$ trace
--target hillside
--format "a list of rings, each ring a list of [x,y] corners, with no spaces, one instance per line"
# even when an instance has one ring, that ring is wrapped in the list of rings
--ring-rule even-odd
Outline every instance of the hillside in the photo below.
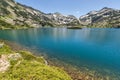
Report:
[[[50,26],[54,27],[52,26],[57,26],[72,25],[77,25],[79,24],[79,20],[75,17],[71,15],[65,16],[57,12],[58,13],[51,13],[47,14],[35,9],[34,9],[31,7],[26,6],[16,2],[13,0],[0,0],[0,28],[3,29],[7,29],[12,28],[16,29],[21,28],[36,27]]]
[[[79,19],[81,24],[86,26],[89,27],[96,27],[101,28],[105,27],[109,28],[110,27],[114,27],[119,28],[120,26],[120,10],[118,10],[110,8],[104,7],[104,8],[98,11],[92,11],[87,14],[80,17]]]
[[[91,11],[85,15],[81,16],[78,20],[75,16],[71,15],[62,15],[62,14],[58,12],[54,13],[49,13],[47,14],[38,10],[34,9],[31,7],[18,3],[13,0],[0,0],[0,29],[18,29],[40,27],[48,26],[52,27],[67,26],[83,26],[90,27],[105,28],[109,28],[113,27],[118,28],[120,27],[120,10],[104,7],[104,8],[98,11]]]
[[[8,45],[1,43],[0,44],[0,80],[72,80],[68,74],[67,76],[67,73],[61,69],[53,66],[48,65],[45,60],[44,58],[39,56],[39,57],[32,55],[33,54],[27,51],[17,51],[17,52],[12,50]]]

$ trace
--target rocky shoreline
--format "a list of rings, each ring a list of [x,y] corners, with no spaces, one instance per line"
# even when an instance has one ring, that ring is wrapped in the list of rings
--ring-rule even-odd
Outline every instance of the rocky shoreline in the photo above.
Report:
[[[31,52],[35,55],[37,56],[41,56],[42,55],[45,59],[45,61],[44,61],[46,65],[55,66],[60,68],[67,72],[67,74],[69,74],[73,80],[111,80],[111,79],[113,76],[115,80],[118,80],[116,79],[115,78],[115,74],[114,76],[106,75],[101,75],[101,73],[98,73],[94,70],[90,70],[87,68],[82,69],[81,67],[81,69],[75,66],[68,64],[65,63],[61,61],[54,58],[54,59],[51,58],[46,55],[41,54],[43,53],[40,54],[36,52],[35,51],[28,48],[15,43],[14,42],[4,41],[5,43],[6,44],[10,46],[11,46],[12,49],[16,51],[22,50],[26,50]]]
[[[10,79],[15,80],[62,80],[60,79],[65,80],[72,80],[70,76],[62,69],[58,67],[53,66],[48,64],[47,60],[46,60],[41,56],[35,56],[33,53],[29,52],[29,50],[21,46],[21,48],[19,45],[19,47],[15,45],[17,43],[13,43],[8,41],[4,41],[4,45],[1,46],[0,51],[0,78],[3,80],[12,80]]]
[[[44,56],[41,54],[39,54],[32,50],[28,48],[14,42],[3,40],[0,41],[4,41],[4,43],[12,47],[11,48],[11,49],[16,51],[23,50],[32,52],[33,54],[37,56],[41,56],[41,55],[45,58],[45,64],[48,65],[55,66],[60,68],[64,70],[70,75],[73,80],[81,80],[85,80],[81,78],[83,77],[79,76],[79,71],[78,73],[77,69],[70,65],[64,63],[58,60],[54,60],[54,62],[52,58],[51,60],[47,55],[44,55]]]

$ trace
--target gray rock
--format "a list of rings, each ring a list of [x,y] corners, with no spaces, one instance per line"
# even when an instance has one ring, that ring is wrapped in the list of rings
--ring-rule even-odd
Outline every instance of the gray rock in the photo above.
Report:
[[[10,54],[8,57],[8,59],[13,60],[17,60],[22,58],[21,54],[17,53],[13,53],[15,54]]]
[[[7,56],[5,55],[1,55],[0,62],[0,72],[2,72],[2,73],[6,71],[9,67],[10,66],[10,62],[7,60]]]
[[[0,47],[1,49],[4,45],[4,43],[0,43]]]

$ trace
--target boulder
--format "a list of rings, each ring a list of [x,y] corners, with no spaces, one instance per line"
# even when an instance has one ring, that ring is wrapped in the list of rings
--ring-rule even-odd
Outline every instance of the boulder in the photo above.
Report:
[[[1,49],[4,45],[4,43],[0,43],[0,47]]]

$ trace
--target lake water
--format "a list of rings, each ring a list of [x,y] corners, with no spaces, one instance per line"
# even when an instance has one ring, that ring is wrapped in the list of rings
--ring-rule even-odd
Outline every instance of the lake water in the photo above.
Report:
[[[40,52],[40,51],[44,51],[47,55],[57,59],[78,67],[78,68],[85,67],[91,70],[98,70],[99,74],[101,72],[103,72],[103,74],[107,74],[106,73],[114,75],[114,77],[117,79],[111,79],[114,80],[120,80],[120,76],[119,78],[120,72],[120,29],[103,29],[105,28],[99,29],[100,28],[92,29],[81,29],[75,30],[63,28],[41,28],[39,29],[35,29],[17,30],[1,30],[0,33],[0,39],[3,39],[11,41],[15,41],[15,42],[28,47],[32,49],[34,49]]]

